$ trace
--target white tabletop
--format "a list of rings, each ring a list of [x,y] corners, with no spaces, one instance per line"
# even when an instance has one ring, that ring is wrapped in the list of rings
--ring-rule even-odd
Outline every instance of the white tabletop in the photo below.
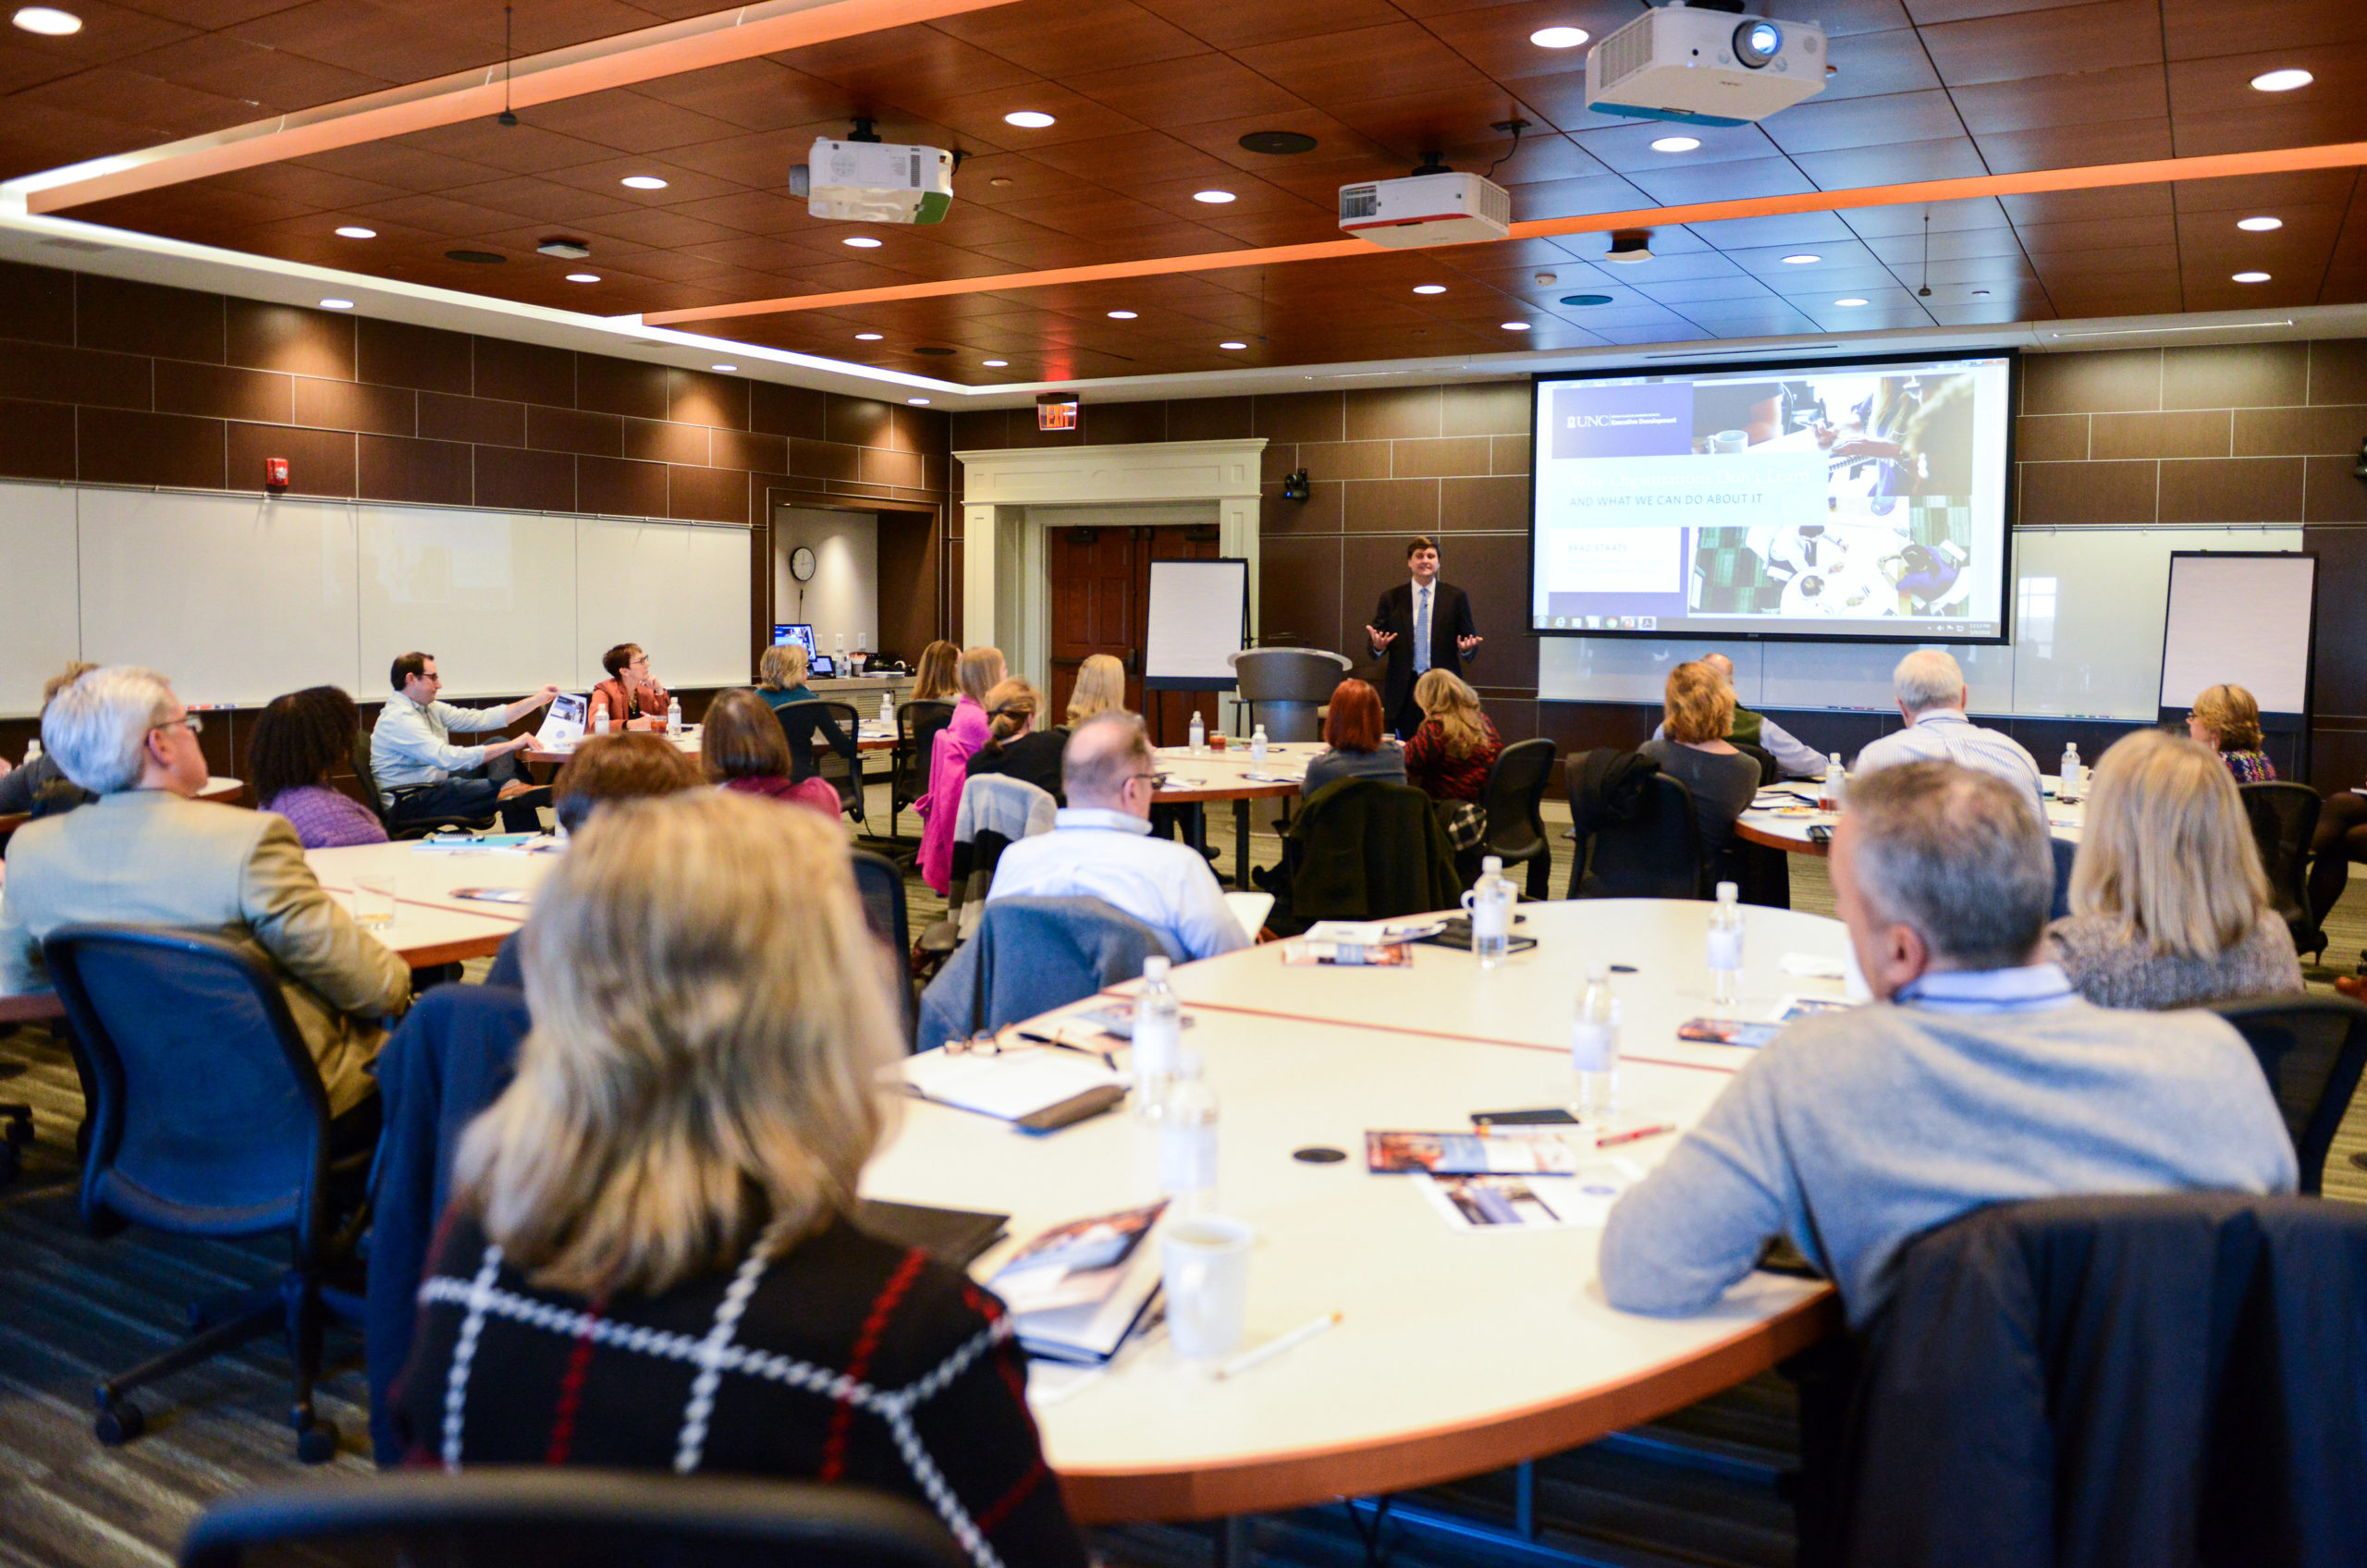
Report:
[[[325,888],[350,912],[356,875],[390,873],[395,878],[396,915],[391,924],[372,932],[414,965],[490,955],[524,919],[529,910],[523,905],[495,904],[456,898],[453,889],[484,887],[531,889],[547,870],[553,856],[509,850],[425,850],[411,841],[308,851],[305,858]]]
[[[1813,780],[1785,781],[1760,790],[1756,798],[1758,804],[1742,814],[1738,821],[1767,839],[1778,839],[1805,849],[1810,844],[1810,828],[1821,826],[1830,827],[1838,822],[1838,814],[1818,810],[1800,810],[1797,805],[1776,808],[1772,803],[1782,800],[1811,802],[1819,797],[1820,786]],[[2055,778],[2048,776],[2044,778],[2045,806],[2051,836],[2073,844],[2080,842],[2087,802],[2084,799],[2066,803],[2054,798]]]
[[[1604,901],[1523,906],[1540,948],[1488,973],[1467,953],[1417,946],[1411,970],[1286,969],[1274,944],[1179,968],[1174,974],[1222,1111],[1219,1208],[1255,1225],[1246,1343],[1252,1347],[1332,1308],[1346,1314],[1341,1326],[1237,1378],[1213,1383],[1177,1363],[1160,1336],[1126,1350],[1110,1373],[1036,1403],[1045,1442],[1073,1511],[1089,1520],[1198,1517],[1293,1506],[1443,1480],[1567,1447],[1695,1401],[1812,1341],[1837,1321],[1823,1286],[1755,1276],[1710,1314],[1677,1321],[1613,1312],[1593,1280],[1599,1230],[1458,1232],[1439,1218],[1411,1178],[1367,1175],[1360,1153],[1365,1130],[1465,1128],[1471,1111],[1560,1105],[1568,1100],[1567,1025],[1588,962],[1634,962],[1639,973],[1615,978],[1625,1003],[1622,1125],[1697,1121],[1748,1053],[1675,1041],[1675,1023],[1708,1010],[1703,904]],[[980,1261],[982,1280],[1019,1243],[1053,1224],[1154,1197],[1146,1138],[1130,1115],[1112,1115],[1035,1141],[979,1116],[915,1103],[898,1139],[865,1172],[865,1192],[878,1197],[1010,1212],[1012,1238]],[[1749,910],[1745,1012],[1763,1012],[1783,991],[1838,995],[1839,984],[1783,977],[1775,963],[1787,949],[1836,958],[1846,938],[1837,922],[1788,912]],[[1648,1170],[1674,1141],[1661,1136],[1613,1151]],[[1315,1166],[1290,1158],[1307,1145],[1346,1150],[1346,1162]],[[1077,1374],[1043,1376],[1048,1396]]]

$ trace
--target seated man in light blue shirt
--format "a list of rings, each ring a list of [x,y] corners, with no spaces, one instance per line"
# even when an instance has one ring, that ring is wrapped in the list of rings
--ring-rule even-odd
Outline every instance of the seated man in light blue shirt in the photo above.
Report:
[[[1943,650],[1925,649],[1907,655],[1894,670],[1894,690],[1897,706],[1910,728],[1881,737],[1861,749],[1855,761],[1856,772],[1863,774],[1917,760],[1944,759],[2001,778],[2019,791],[2042,823],[2045,818],[2041,769],[2025,747],[2003,732],[1972,725],[1964,713],[1968,704],[1968,686],[1956,661]]]
[[[389,675],[396,695],[384,706],[371,736],[371,765],[391,829],[434,818],[487,816],[499,809],[509,832],[538,832],[537,806],[549,803],[549,791],[519,778],[512,753],[533,745],[533,735],[521,735],[477,746],[454,745],[451,735],[498,731],[552,701],[558,690],[551,684],[515,703],[497,708],[462,708],[435,700],[442,683],[434,655],[411,651],[394,659]]]
[[[2110,1011],[2084,1001],[2041,949],[2054,883],[2046,831],[2005,781],[1946,761],[1905,763],[1853,786],[1828,860],[1839,911],[1875,1003],[1800,1021],[1751,1060],[1660,1167],[1613,1208],[1600,1251],[1600,1280],[1613,1307],[1668,1316],[1703,1310],[1750,1270],[1768,1239],[1784,1236],[1835,1282],[1852,1326],[1864,1327],[1890,1292],[1900,1249],[1918,1234],[1994,1201],[2201,1190],[2289,1194],[2297,1183],[2297,1159],[2268,1082],[2240,1035],[2213,1012]]]
[[[987,900],[1012,896],[1098,898],[1152,927],[1185,962],[1246,947],[1250,941],[1225,903],[1220,885],[1203,855],[1182,844],[1150,837],[1149,814],[1155,790],[1156,758],[1137,717],[1119,709],[1090,718],[1071,732],[1061,769],[1068,805],[1057,814],[1055,831],[1020,839],[1001,852]]]

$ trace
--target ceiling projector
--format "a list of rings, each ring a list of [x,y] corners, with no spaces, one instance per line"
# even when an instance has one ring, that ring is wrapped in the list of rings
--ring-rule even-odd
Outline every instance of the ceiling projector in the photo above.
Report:
[[[1732,126],[1758,121],[1821,92],[1827,77],[1826,39],[1815,23],[1753,17],[1680,3],[1654,8],[1603,38],[1588,55],[1587,107],[1605,114],[1715,126]]]
[[[1339,190],[1339,225],[1349,235],[1388,248],[1421,247],[1471,241],[1500,240],[1509,237],[1512,207],[1508,191],[1478,175],[1440,170],[1400,178],[1343,186]]]
[[[892,224],[936,224],[943,219],[952,202],[953,154],[947,150],[924,145],[886,143],[874,141],[816,139],[807,164],[791,167],[790,194],[806,199],[810,214],[816,218]]]

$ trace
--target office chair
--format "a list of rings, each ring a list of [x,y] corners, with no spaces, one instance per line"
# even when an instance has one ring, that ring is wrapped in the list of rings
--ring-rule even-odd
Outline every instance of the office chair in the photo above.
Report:
[[[2307,889],[2309,850],[2324,805],[2321,797],[2310,786],[2290,782],[2254,782],[2237,786],[2251,827],[2271,891],[2271,907],[2287,923],[2298,954],[2308,954],[2315,963],[2328,945],[2328,938],[2312,917]]]
[[[901,812],[928,795],[934,739],[951,720],[955,705],[949,701],[906,701],[896,708],[898,741],[891,753],[891,808],[890,837],[894,839]]]
[[[1499,753],[1482,796],[1487,824],[1479,852],[1500,856],[1506,867],[1527,863],[1527,896],[1533,900],[1550,899],[1551,849],[1539,808],[1556,755],[1552,741],[1539,738],[1515,742]]]
[[[457,1474],[399,1473],[357,1482],[247,1493],[215,1504],[192,1524],[180,1547],[178,1568],[234,1568],[279,1562],[405,1562],[463,1568],[631,1568],[693,1562],[709,1568],[963,1568],[968,1561],[941,1522],[912,1501],[852,1486],[767,1479],[612,1472],[586,1468],[490,1467]]]
[[[1580,800],[1585,753],[1572,753],[1565,766],[1576,841],[1568,898],[1643,898],[1699,899],[1703,893],[1704,862],[1691,790],[1680,780],[1657,773],[1641,785],[1635,814],[1628,821],[1606,821],[1591,824]]]
[[[816,700],[788,704],[775,711],[791,752],[793,779],[821,777],[838,790],[842,813],[859,821],[865,817],[859,751],[855,749],[860,737],[860,713],[853,704],[840,701]],[[825,718],[835,724],[845,740],[847,750],[816,747],[816,733]]]
[[[490,828],[496,821],[496,813],[474,817],[448,815],[413,819],[398,827],[391,819],[385,799],[375,779],[370,753],[370,738],[367,731],[359,731],[351,756],[358,784],[369,808],[376,815],[392,840],[399,841],[423,839],[438,831],[454,830],[482,831]]]
[[[97,1437],[111,1447],[140,1436],[145,1418],[129,1392],[278,1329],[289,1337],[295,1366],[291,1415],[300,1460],[320,1464],[337,1452],[337,1429],[313,1409],[325,1312],[360,1321],[361,1299],[325,1285],[327,1273],[350,1256],[368,1213],[361,1194],[377,1129],[335,1129],[320,1073],[270,970],[239,946],[215,937],[158,927],[77,923],[55,929],[43,942],[43,960],[91,1067],[95,1096],[80,1197],[86,1226],[101,1236],[135,1225],[170,1234],[227,1237],[288,1232],[292,1266],[271,1284],[200,1303],[191,1315],[199,1331],[176,1348],[97,1384]]]
[[[2250,1046],[2275,1094],[2295,1147],[2300,1169],[2299,1192],[2309,1196],[2321,1194],[2324,1168],[2336,1132],[2344,1119],[2367,1062],[2367,1007],[2348,998],[2312,994],[2241,998],[2211,1004],[2211,1009],[2234,1025]]]
[[[905,884],[901,873],[893,862],[877,853],[857,849],[851,851],[855,884],[871,930],[889,949],[902,1009],[902,1018],[908,1035],[916,1016],[916,994],[910,972],[911,939]]]

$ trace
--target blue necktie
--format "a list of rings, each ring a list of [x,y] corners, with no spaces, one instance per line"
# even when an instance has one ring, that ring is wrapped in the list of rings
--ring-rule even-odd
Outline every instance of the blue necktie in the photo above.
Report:
[[[1418,590],[1415,624],[1414,671],[1417,676],[1429,670],[1431,660],[1430,588],[1425,587]]]

